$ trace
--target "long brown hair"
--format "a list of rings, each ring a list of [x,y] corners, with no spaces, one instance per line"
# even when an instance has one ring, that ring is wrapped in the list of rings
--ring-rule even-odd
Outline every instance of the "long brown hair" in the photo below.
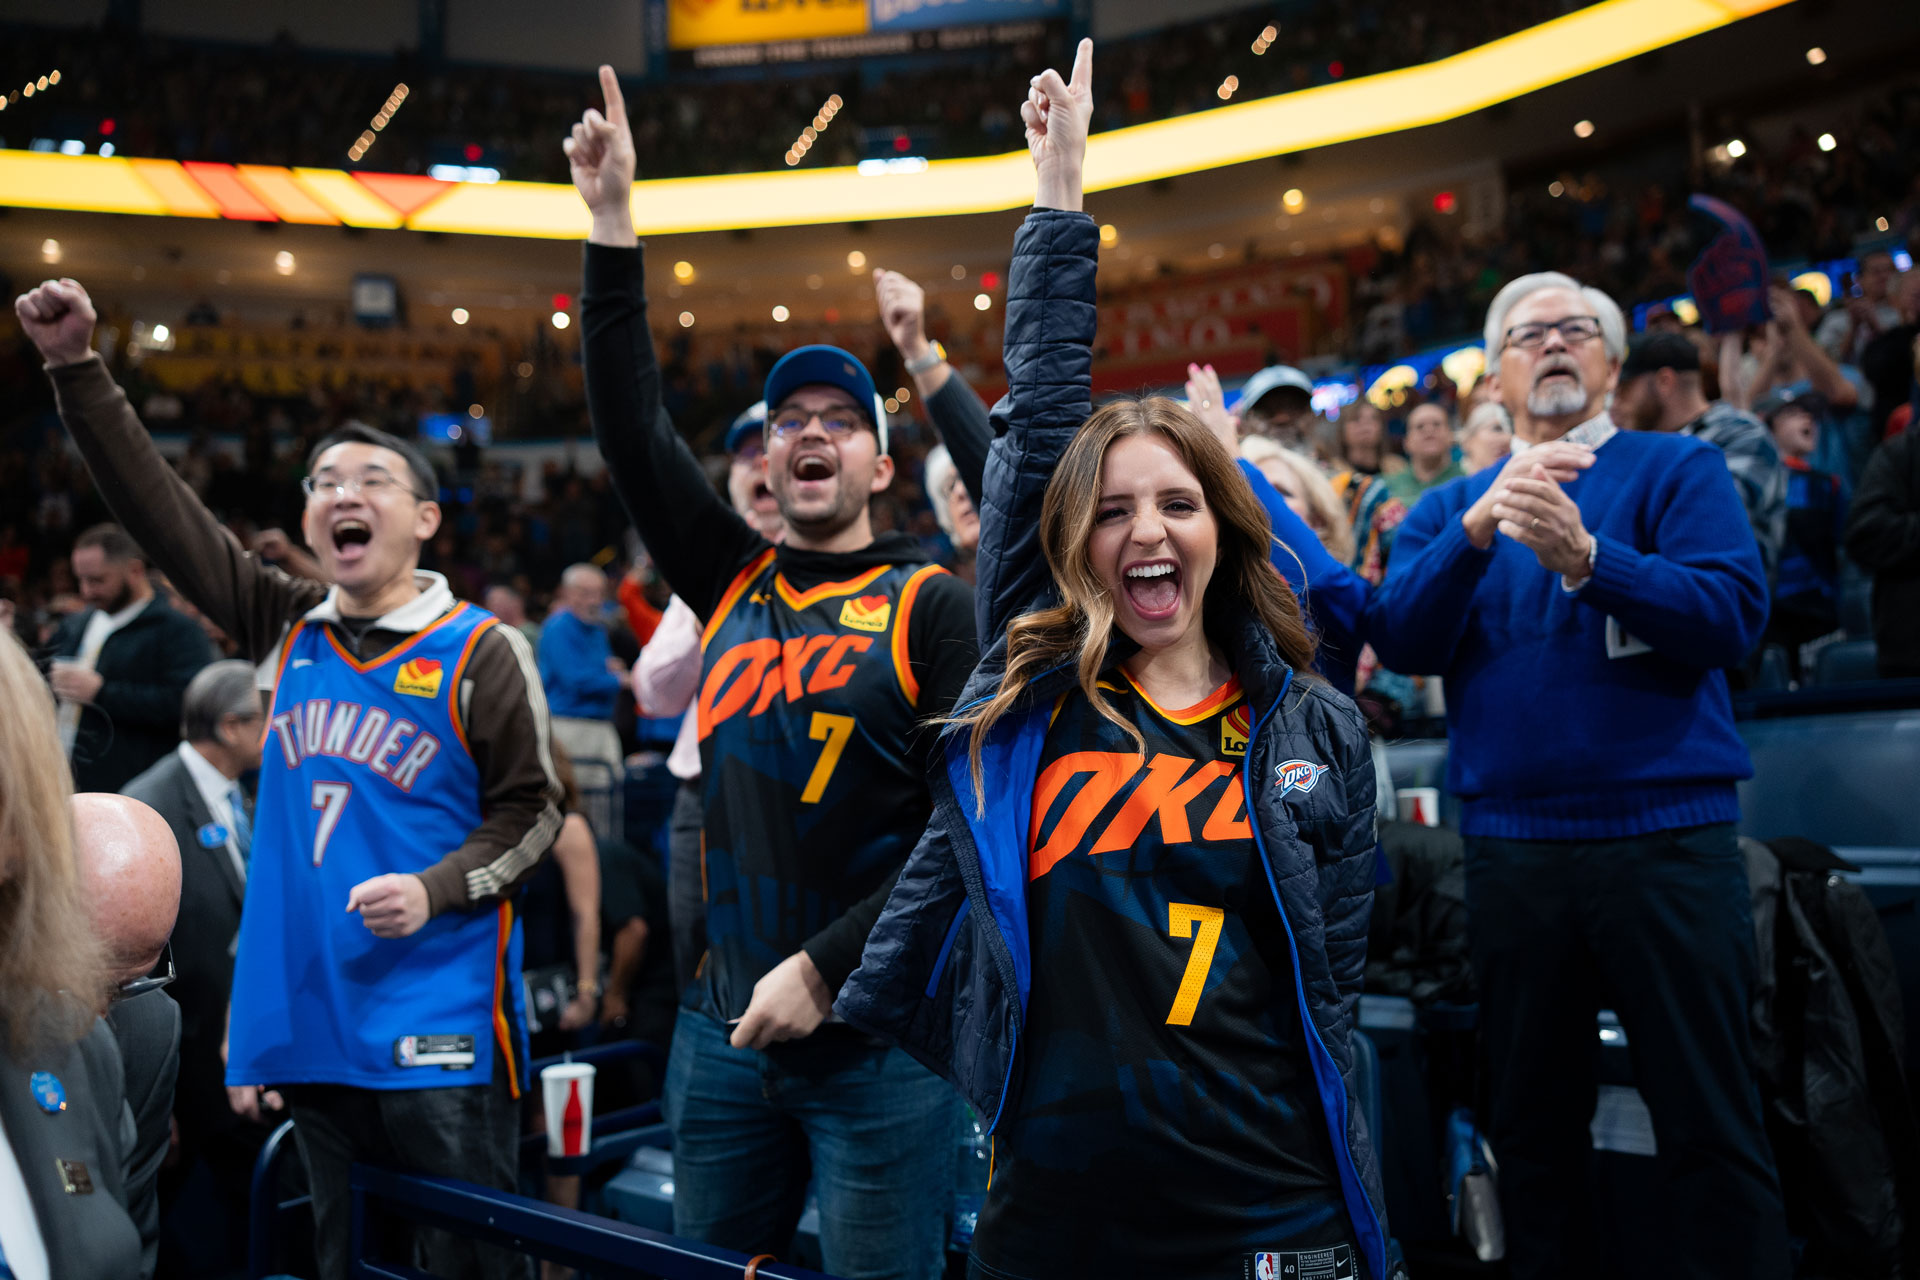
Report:
[[[1227,449],[1199,419],[1175,401],[1159,396],[1115,401],[1097,410],[1077,432],[1058,464],[1042,501],[1040,543],[1062,602],[1024,614],[1008,624],[1006,667],[996,694],[975,709],[954,716],[950,722],[970,726],[970,761],[978,811],[985,811],[981,751],[988,734],[1039,675],[1072,660],[1079,687],[1095,710],[1145,749],[1139,733],[1116,712],[1097,686],[1115,627],[1115,605],[1092,564],[1091,549],[1106,453],[1119,439],[1152,433],[1165,441],[1200,482],[1204,502],[1216,520],[1218,536],[1217,562],[1201,612],[1210,633],[1219,640],[1229,613],[1244,607],[1272,634],[1281,656],[1297,671],[1309,670],[1316,650],[1296,597],[1268,560],[1272,536],[1267,516]]]
[[[0,705],[10,709],[0,717],[0,1014],[9,1050],[16,1055],[78,1039],[102,1005],[110,984],[104,957],[87,912],[76,854],[71,808],[72,784],[57,730],[54,702],[46,685],[20,643],[8,631],[0,637]]]

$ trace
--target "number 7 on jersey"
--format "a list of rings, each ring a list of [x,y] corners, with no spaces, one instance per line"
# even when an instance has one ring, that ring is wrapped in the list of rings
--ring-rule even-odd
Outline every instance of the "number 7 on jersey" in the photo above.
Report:
[[[312,864],[317,867],[321,864],[327,845],[342,815],[352,792],[351,784],[340,782],[315,781],[312,786],[311,808],[320,812],[314,836]]]

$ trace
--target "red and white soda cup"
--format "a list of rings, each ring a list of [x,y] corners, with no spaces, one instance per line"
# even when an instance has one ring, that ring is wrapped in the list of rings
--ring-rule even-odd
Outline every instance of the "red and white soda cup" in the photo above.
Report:
[[[1440,825],[1440,797],[1438,788],[1424,787],[1401,788],[1396,791],[1396,808],[1400,820],[1436,827]]]
[[[549,1155],[559,1157],[585,1155],[591,1143],[593,1085],[596,1069],[592,1064],[567,1062],[545,1067],[541,1073]]]

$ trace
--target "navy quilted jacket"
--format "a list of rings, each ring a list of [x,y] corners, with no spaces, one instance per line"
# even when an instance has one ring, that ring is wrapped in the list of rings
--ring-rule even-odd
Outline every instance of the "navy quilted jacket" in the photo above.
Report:
[[[1020,1072],[1020,1041],[1030,985],[1026,858],[1033,788],[1053,700],[1075,682],[1069,666],[1035,680],[1020,705],[998,722],[984,749],[985,812],[975,805],[964,730],[948,732],[930,773],[935,810],[835,1006],[847,1021],[898,1045],[954,1084],[980,1114],[997,1124]],[[1245,608],[1209,609],[1213,637],[1228,653],[1250,702],[1254,726],[1242,776],[1258,845],[1292,945],[1302,1025],[1355,1236],[1375,1280],[1387,1276],[1384,1200],[1375,1158],[1353,1087],[1352,1035],[1363,972],[1375,866],[1374,779],[1365,725],[1350,701],[1315,679],[1294,677],[1269,634]],[[1010,391],[994,411],[996,433],[985,475],[976,605],[985,654],[959,702],[963,706],[992,694],[1004,668],[1006,622],[1053,597],[1053,583],[1038,544],[1039,512],[1044,489],[1069,441],[1089,413],[1098,233],[1084,214],[1036,209],[1018,232],[1009,283],[1005,355]],[[1322,784],[1283,796],[1275,773],[1297,760],[1331,766]],[[1133,647],[1116,634],[1110,660],[1117,664]]]

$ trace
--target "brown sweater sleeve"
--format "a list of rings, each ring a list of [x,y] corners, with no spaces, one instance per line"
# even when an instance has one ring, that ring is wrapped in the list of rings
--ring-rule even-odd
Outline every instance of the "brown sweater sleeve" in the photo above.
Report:
[[[319,603],[328,589],[322,584],[294,578],[248,554],[168,464],[100,358],[94,354],[84,361],[48,368],[62,421],[86,462],[101,496],[116,519],[181,593],[234,640],[250,661],[260,662],[278,642],[290,621]]]
[[[419,875],[427,890],[431,913],[476,909],[504,896],[529,877],[552,846],[562,826],[561,791],[552,760],[546,703],[531,646],[517,628],[500,624],[487,629],[476,642],[458,693],[470,748],[481,775],[483,820],[453,851]]]

